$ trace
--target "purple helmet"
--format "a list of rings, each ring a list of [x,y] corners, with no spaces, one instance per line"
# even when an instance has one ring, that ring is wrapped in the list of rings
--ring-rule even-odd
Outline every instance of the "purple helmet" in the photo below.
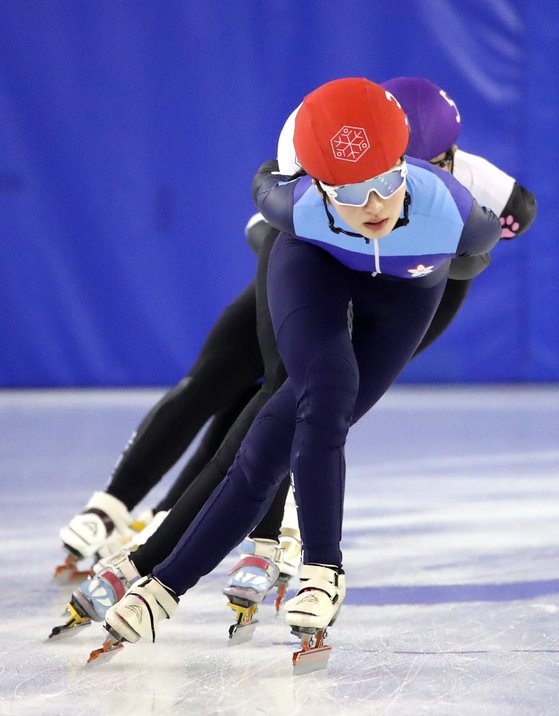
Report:
[[[441,88],[424,78],[399,77],[391,79],[381,84],[399,101],[407,115],[410,126],[410,139],[406,152],[411,156],[425,160],[429,160],[445,152],[455,143],[461,128],[461,118],[455,103]]]

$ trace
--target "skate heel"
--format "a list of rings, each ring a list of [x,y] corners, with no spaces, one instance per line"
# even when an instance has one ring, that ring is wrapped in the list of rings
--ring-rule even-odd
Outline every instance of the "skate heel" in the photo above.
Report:
[[[328,627],[333,626],[337,620],[341,611],[341,606],[343,605],[340,605],[338,609],[334,615],[333,616],[328,625]]]
[[[47,639],[47,643],[50,640],[57,640],[73,636],[80,631],[82,627],[88,626],[91,622],[91,619],[77,611],[73,604],[71,602],[67,604],[66,610],[70,615],[65,624],[53,627],[53,628]]]
[[[326,629],[319,629],[300,627],[293,627],[291,633],[298,637],[301,641],[301,649],[293,653],[292,657],[293,671],[293,675],[302,675],[327,668],[328,661],[332,650],[331,646],[324,643],[327,634]]]
[[[232,569],[229,573],[230,578],[226,587],[223,592],[228,600],[228,606],[237,613],[237,622],[229,628],[229,646],[244,643],[252,638],[257,621],[253,618],[260,604],[276,584],[280,575],[279,569],[274,560],[278,553],[278,543],[272,540],[256,539],[247,539],[241,545],[242,558]]]
[[[258,605],[248,600],[235,596],[231,596],[228,605],[237,615],[237,621],[229,627],[228,633],[229,635],[229,646],[236,646],[247,642],[252,639],[258,620],[253,618],[258,610]]]
[[[327,629],[318,629],[299,627],[293,627],[291,633],[301,639],[301,650],[293,653],[292,657],[293,669],[293,675],[300,675],[327,668],[330,655],[332,651],[332,647],[324,643],[327,636]],[[336,621],[341,610],[341,606],[329,622],[328,627],[332,626]]]
[[[291,627],[292,633],[301,639],[302,649],[293,654],[294,674],[303,674],[326,667],[332,648],[325,644],[326,630],[337,620],[345,595],[345,576],[342,570],[328,565],[302,565],[300,572],[301,588],[297,595],[286,603],[286,621]]]

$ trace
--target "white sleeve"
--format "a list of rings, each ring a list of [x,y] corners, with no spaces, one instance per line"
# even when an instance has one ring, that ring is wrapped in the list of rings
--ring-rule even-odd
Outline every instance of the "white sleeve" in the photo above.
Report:
[[[479,204],[492,210],[496,215],[500,216],[511,194],[515,183],[515,179],[484,158],[457,149],[454,156],[453,174],[472,194]]]
[[[293,141],[293,137],[295,122],[295,118],[301,105],[299,105],[290,115],[285,123],[279,136],[277,152],[277,158],[279,166],[279,174],[292,175],[301,170],[301,166],[298,162],[295,152]]]

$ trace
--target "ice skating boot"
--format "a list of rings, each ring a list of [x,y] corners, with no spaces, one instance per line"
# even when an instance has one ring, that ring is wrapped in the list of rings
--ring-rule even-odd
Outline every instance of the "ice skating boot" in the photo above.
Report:
[[[80,610],[94,621],[99,622],[104,620],[107,610],[121,599],[127,591],[141,576],[127,554],[123,552],[109,560],[105,562],[104,569],[89,579],[84,581],[72,594],[71,603],[75,608]]]
[[[95,492],[87,504],[83,512],[76,515],[68,524],[60,530],[59,535],[68,554],[66,561],[55,570],[55,577],[60,580],[67,579],[83,579],[85,575],[79,572],[77,565],[79,560],[96,554],[112,535],[129,535],[128,525],[131,521],[131,517],[126,507],[121,501],[105,492]],[[113,554],[116,550],[116,543],[113,549]]]
[[[296,596],[285,603],[286,621],[291,627],[292,633],[300,638],[302,649],[293,654],[294,674],[300,674],[325,668],[332,648],[324,643],[327,628],[334,623],[337,618],[345,596],[345,575],[342,570],[330,566],[314,565],[302,565],[300,571],[300,588]]]
[[[54,627],[48,639],[59,638],[77,633],[76,627],[84,626],[92,621],[98,622],[103,621],[107,609],[123,597],[126,591],[140,576],[134,565],[129,559],[126,553],[120,553],[111,560],[105,560],[103,569],[93,576],[83,581],[79,587],[75,589],[66,609],[70,616],[65,624]]]
[[[121,545],[122,538],[115,543],[111,537],[104,546],[100,548],[97,555],[101,559],[93,565],[93,573],[98,574],[111,564],[112,560],[123,552],[132,553],[147,541],[159,527],[167,515],[169,511],[159,511],[154,515],[150,521],[146,523],[141,520],[141,515],[135,523],[137,526],[145,524],[142,530],[131,532],[127,539],[124,539],[124,546]]]
[[[107,610],[105,617],[105,628],[110,635],[101,648],[91,652],[88,663],[102,655],[113,651],[121,646],[123,642],[136,642],[141,638],[148,638],[154,642],[160,620],[170,618],[175,612],[178,606],[179,599],[171,589],[165,586],[156,578],[151,575],[140,579],[129,588],[121,600]]]
[[[229,636],[233,644],[243,643],[251,638],[257,622],[254,618],[259,605],[276,584],[280,575],[280,570],[276,563],[281,558],[279,546],[275,540],[246,538],[240,546],[241,558],[229,573],[230,578],[226,587],[223,592],[229,599],[228,605],[237,613],[237,620],[229,629]]]

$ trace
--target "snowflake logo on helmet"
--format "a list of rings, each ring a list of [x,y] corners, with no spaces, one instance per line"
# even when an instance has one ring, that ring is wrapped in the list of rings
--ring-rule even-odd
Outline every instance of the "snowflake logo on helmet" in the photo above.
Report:
[[[330,140],[333,152],[335,158],[345,161],[356,162],[363,156],[370,147],[370,142],[364,129],[345,125]]]

